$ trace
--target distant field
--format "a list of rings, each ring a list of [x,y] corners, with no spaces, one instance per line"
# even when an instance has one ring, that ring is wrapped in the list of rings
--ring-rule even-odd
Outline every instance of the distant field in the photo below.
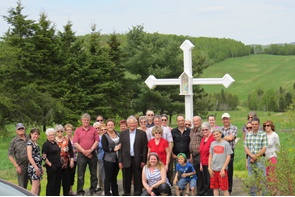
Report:
[[[226,90],[229,92],[236,94],[241,102],[245,102],[249,93],[253,90],[260,88],[267,90],[268,89],[278,89],[280,86],[286,89],[291,89],[295,81],[295,56],[286,56],[264,55],[252,55],[248,56],[234,58],[230,58],[223,61],[215,64],[206,69],[200,78],[210,78],[214,77],[218,78],[222,77],[227,73],[231,75],[236,81]],[[219,85],[202,85],[206,92],[210,93],[214,93],[219,92],[225,86]]]

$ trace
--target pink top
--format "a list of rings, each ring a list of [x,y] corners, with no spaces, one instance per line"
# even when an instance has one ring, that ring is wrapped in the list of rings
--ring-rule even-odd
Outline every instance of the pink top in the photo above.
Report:
[[[208,165],[209,154],[210,146],[213,141],[215,141],[215,140],[212,134],[210,134],[209,138],[208,138],[206,143],[205,141],[205,135],[202,139],[200,145],[200,163],[203,165]]]
[[[99,136],[96,129],[94,127],[90,126],[89,126],[87,130],[84,129],[82,125],[81,127],[77,128],[74,134],[73,142],[75,143],[77,142],[83,149],[87,150],[91,149],[92,145],[97,141],[99,141]]]

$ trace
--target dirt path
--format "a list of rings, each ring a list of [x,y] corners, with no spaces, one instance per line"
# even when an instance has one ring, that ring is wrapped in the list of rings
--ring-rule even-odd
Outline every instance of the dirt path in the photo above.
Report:
[[[233,186],[233,190],[231,195],[234,196],[248,196],[247,192],[244,191],[243,186],[243,182],[238,178],[234,177],[233,184],[234,184]],[[124,194],[123,193],[122,180],[118,180],[119,192],[120,195]],[[98,191],[100,192],[97,192],[97,195],[102,195],[102,191]],[[87,189],[85,195],[90,195],[88,190]],[[175,193],[173,190],[172,194],[175,195]]]

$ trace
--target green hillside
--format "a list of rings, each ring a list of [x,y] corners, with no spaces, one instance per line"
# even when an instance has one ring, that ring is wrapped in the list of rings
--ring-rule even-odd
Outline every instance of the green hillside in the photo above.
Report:
[[[215,64],[206,69],[200,78],[210,78],[214,77],[218,78],[222,77],[227,73],[231,75],[235,80],[235,81],[226,91],[233,93],[237,95],[241,103],[246,101],[248,96],[249,92],[258,88],[267,89],[278,89],[280,86],[286,89],[291,89],[295,81],[295,56],[286,56],[264,55],[252,55],[248,56],[234,58],[230,58],[223,61]],[[209,93],[219,92],[225,86],[219,85],[203,85],[202,87]]]

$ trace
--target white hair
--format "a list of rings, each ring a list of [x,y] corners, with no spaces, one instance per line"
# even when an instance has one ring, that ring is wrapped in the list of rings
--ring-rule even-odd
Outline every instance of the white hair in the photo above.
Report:
[[[55,127],[55,132],[60,131],[64,131],[64,128],[61,124],[57,124]]]
[[[46,133],[47,136],[51,134],[49,133],[53,133],[51,132],[55,133],[55,132],[54,128],[47,128],[45,133]]]
[[[96,122],[92,125],[94,126],[92,127],[99,126],[102,124],[100,122]]]

